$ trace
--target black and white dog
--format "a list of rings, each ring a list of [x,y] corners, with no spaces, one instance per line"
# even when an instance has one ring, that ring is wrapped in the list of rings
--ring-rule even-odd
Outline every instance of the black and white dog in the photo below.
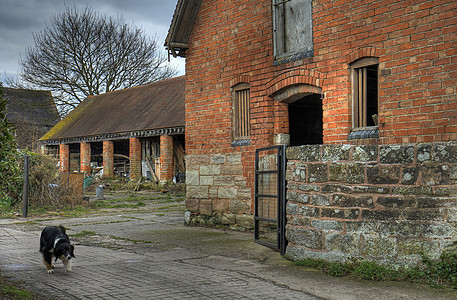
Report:
[[[71,244],[65,229],[64,227],[59,225],[60,226],[48,226],[42,231],[40,239],[40,252],[42,253],[45,265],[48,273],[54,273],[52,262],[53,257],[55,257],[55,261],[60,258],[63,262],[69,273],[71,270],[71,258],[74,257],[74,246]]]

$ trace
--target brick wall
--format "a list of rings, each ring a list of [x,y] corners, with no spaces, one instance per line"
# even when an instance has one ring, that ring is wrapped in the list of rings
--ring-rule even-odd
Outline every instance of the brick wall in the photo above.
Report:
[[[173,158],[173,136],[163,135],[160,138],[160,182],[170,182],[173,178],[173,169],[174,165]]]
[[[446,246],[455,242],[457,219],[455,204],[457,192],[457,143],[426,143],[417,144],[374,146],[326,145],[291,147],[287,149],[287,238],[289,242],[287,253],[297,260],[307,257],[341,261],[356,258],[375,260],[386,263],[407,264],[421,259],[421,253],[436,259]]]
[[[70,165],[69,162],[70,162],[70,158],[69,145],[67,144],[59,144],[59,156],[60,172],[69,172]]]
[[[103,176],[105,177],[109,177],[114,176],[114,145],[113,141],[103,141]]]
[[[90,167],[91,159],[91,147],[90,143],[84,142],[83,141],[80,145],[80,171],[83,172],[90,174],[91,170],[91,165]]]
[[[130,138],[129,141],[129,147],[130,169],[130,180],[133,181],[137,181],[142,177],[141,166],[141,141],[137,138]]]
[[[271,145],[276,134],[289,132],[287,99],[273,99],[285,89],[297,86],[322,95],[324,144],[347,144],[351,126],[351,89],[349,64],[360,58],[376,56],[379,60],[379,138],[350,141],[354,144],[379,144],[384,145],[447,141],[457,140],[457,103],[456,99],[457,71],[457,2],[449,0],[445,1],[348,1],[313,1],[314,56],[296,61],[274,65],[271,0],[204,0],[200,10],[190,38],[190,47],[186,52],[186,151],[190,159],[187,163],[188,170],[195,171],[209,162],[216,155],[233,155],[241,157],[241,175],[236,175],[239,181],[245,181],[244,188],[250,189],[253,200],[254,149]],[[232,147],[232,115],[231,88],[237,83],[250,83],[251,143],[247,146]],[[201,201],[219,207],[227,207],[232,200],[225,199],[224,205],[217,204],[224,199],[219,197],[212,198],[190,192],[187,199],[193,203]],[[206,185],[192,185],[191,191],[198,189],[206,190]]]

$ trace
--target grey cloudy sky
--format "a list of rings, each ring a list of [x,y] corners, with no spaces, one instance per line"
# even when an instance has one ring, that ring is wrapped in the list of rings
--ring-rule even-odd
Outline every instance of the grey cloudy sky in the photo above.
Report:
[[[148,36],[155,37],[161,47],[164,43],[177,1],[178,0],[93,0],[89,1],[67,0],[0,0],[0,81],[4,81],[5,74],[12,76],[18,72],[20,55],[24,56],[26,46],[33,46],[33,34],[41,31],[50,20],[51,16],[64,11],[65,6],[70,7],[74,6],[83,8],[89,6],[98,13],[113,17],[121,16],[125,21],[143,29]],[[184,59],[171,58],[170,63],[177,66],[179,75],[184,75]],[[160,48],[166,53],[165,47]]]

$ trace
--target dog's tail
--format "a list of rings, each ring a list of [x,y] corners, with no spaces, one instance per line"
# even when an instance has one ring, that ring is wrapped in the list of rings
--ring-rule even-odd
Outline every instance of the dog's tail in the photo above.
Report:
[[[66,233],[66,228],[61,225],[57,225],[56,227],[61,229],[63,232],[64,233]]]

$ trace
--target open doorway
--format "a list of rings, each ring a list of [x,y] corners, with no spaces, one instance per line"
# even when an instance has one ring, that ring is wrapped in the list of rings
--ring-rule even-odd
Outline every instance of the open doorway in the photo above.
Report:
[[[294,146],[314,144],[323,144],[323,119],[322,100],[320,94],[311,94],[293,102],[288,105],[289,121],[290,146]]]

